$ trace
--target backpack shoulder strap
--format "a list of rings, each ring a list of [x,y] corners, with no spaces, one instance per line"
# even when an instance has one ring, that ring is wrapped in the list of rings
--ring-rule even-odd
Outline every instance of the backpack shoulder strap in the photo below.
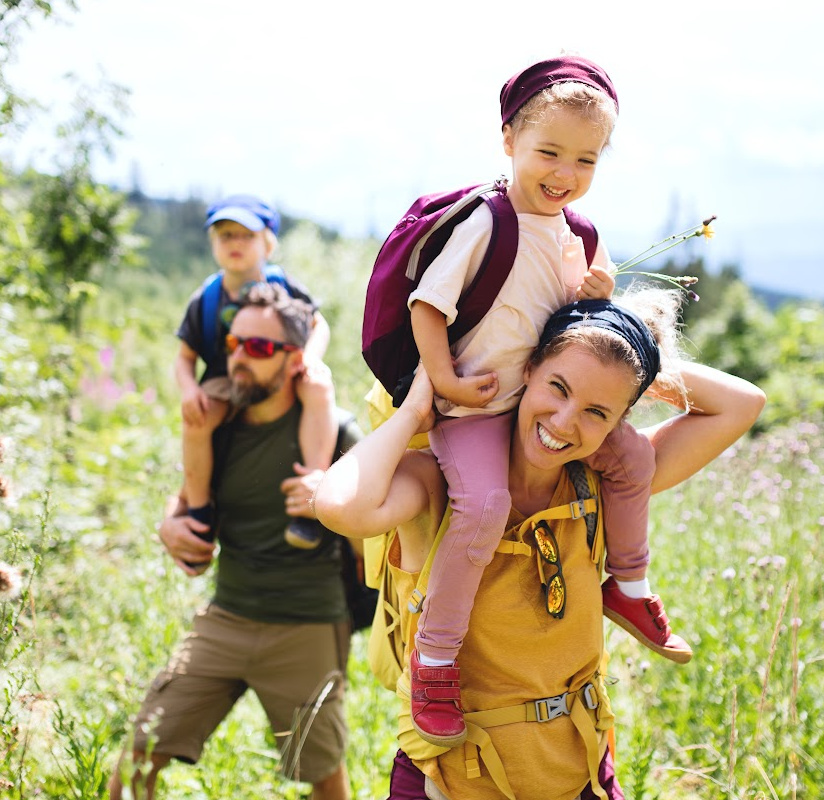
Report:
[[[563,211],[568,224],[572,232],[577,235],[582,239],[588,266],[592,265],[598,245],[598,235],[597,230],[594,225],[588,218],[565,207]]]
[[[591,550],[595,544],[599,518],[599,505],[597,495],[597,484],[588,467],[581,461],[572,461],[565,465],[578,499],[573,502],[542,511],[533,516],[545,519],[577,518],[584,517],[587,531],[587,542]],[[448,507],[421,571],[408,603],[409,611],[413,613],[419,613],[426,595],[429,576],[436,552],[448,527],[451,516],[451,507]],[[505,543],[502,550],[508,551]]]
[[[220,298],[223,274],[222,271],[213,274],[204,281],[203,288],[200,299],[200,316],[202,340],[205,354],[209,357],[203,360],[210,361],[214,358],[216,350],[217,326],[217,314]]]
[[[450,341],[455,341],[463,336],[478,324],[487,312],[500,291],[514,264],[518,246],[518,225],[517,214],[505,193],[501,191],[492,191],[482,196],[492,215],[492,230],[489,244],[477,274],[471,284],[462,295],[457,304],[458,312],[456,320],[448,329]]]
[[[279,265],[269,264],[265,268],[264,273],[267,283],[277,283],[279,284],[288,290],[287,279],[284,270]]]
[[[580,515],[585,517],[588,545],[592,548],[596,535],[598,519],[598,505],[596,500],[594,511],[587,510],[585,501],[595,497],[594,484],[587,466],[582,461],[572,461],[565,465],[570,479],[576,491]]]
[[[217,351],[218,321],[218,309],[220,301],[223,271],[212,274],[204,282],[200,300],[200,318],[204,349],[209,361],[213,359]],[[285,273],[279,265],[270,264],[265,267],[264,273],[267,283],[276,283],[289,290],[288,283]]]
[[[356,419],[354,414],[338,407],[336,413],[338,424],[338,434],[336,442],[335,449],[333,456],[333,460],[337,460],[343,453],[344,442],[349,426],[353,424]]]
[[[419,613],[428,588],[428,580],[437,550],[448,528],[451,517],[451,506],[448,506],[432,544],[426,559],[420,571],[416,585],[411,594],[408,604],[409,611],[413,613]]]

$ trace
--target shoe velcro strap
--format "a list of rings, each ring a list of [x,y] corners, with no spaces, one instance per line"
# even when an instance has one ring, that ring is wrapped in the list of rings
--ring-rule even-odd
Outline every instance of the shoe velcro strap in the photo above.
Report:
[[[417,691],[412,691],[412,699],[416,701],[451,701],[460,702],[460,691],[458,687],[437,687],[429,686]]]
[[[654,623],[659,630],[663,631],[667,631],[669,621],[660,599],[657,595],[644,601],[648,611],[652,618]]]
[[[417,680],[425,682],[456,681],[460,681],[460,668],[452,666],[421,666],[417,668],[416,675]]]

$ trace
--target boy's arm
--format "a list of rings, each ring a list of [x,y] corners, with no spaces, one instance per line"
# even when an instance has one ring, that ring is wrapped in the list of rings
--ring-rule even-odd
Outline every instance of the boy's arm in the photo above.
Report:
[[[174,374],[181,391],[182,401],[182,409],[184,421],[190,424],[203,424],[208,406],[208,399],[200,387],[195,377],[197,357],[197,353],[188,346],[185,342],[181,341],[179,350],[174,362]]]
[[[320,311],[315,311],[313,318],[313,327],[308,340],[304,349],[304,357],[308,356],[310,360],[317,359],[315,360],[322,361],[329,344],[331,336],[330,327]]]
[[[181,340],[179,349],[174,362],[174,372],[176,381],[181,391],[184,396],[194,388],[197,387],[196,372],[197,353],[183,341]]]

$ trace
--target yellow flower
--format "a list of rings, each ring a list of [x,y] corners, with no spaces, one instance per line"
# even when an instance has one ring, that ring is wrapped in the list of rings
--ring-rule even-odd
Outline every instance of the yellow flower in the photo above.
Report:
[[[702,222],[702,226],[697,235],[702,236],[707,239],[711,239],[714,237],[715,233],[714,229],[712,228],[711,223],[717,218],[715,214],[711,216]]]

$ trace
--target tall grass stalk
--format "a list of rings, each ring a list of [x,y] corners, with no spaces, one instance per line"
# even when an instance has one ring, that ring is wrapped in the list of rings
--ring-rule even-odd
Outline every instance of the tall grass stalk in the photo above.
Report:
[[[758,708],[758,713],[755,732],[754,743],[756,751],[761,742],[762,725],[773,661],[777,648],[779,636],[788,603],[793,590],[794,582],[790,581],[786,586],[784,596],[774,627],[765,667],[761,695]]]

